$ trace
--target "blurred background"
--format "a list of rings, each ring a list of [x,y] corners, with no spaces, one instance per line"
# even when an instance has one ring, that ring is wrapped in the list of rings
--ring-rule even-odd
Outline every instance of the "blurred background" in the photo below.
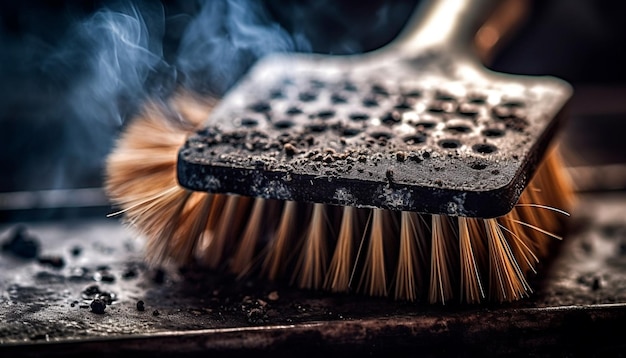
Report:
[[[33,208],[57,209],[64,206],[96,206],[105,200],[99,194],[83,196],[83,201],[58,189],[97,188],[102,186],[104,161],[119,133],[146,98],[165,98],[177,88],[184,87],[209,96],[221,96],[257,58],[271,52],[290,51],[338,54],[360,53],[383,46],[397,35],[419,0],[321,1],[304,0],[224,1],[98,1],[28,0],[0,3],[0,171],[0,212],[3,220],[12,220]],[[622,189],[624,182],[619,165],[625,161],[626,79],[626,3],[621,1],[571,0],[513,0],[517,5],[511,28],[486,65],[497,71],[533,75],[554,75],[572,83],[576,91],[570,107],[571,117],[563,134],[565,147],[577,149],[568,157],[570,165],[579,167],[598,166],[611,167],[611,174],[596,180],[596,187]],[[61,194],[42,198],[33,193],[50,190]]]

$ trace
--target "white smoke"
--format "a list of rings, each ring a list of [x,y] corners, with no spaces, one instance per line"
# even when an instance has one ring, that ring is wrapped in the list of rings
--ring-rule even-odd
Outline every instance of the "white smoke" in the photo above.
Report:
[[[279,52],[310,52],[310,45],[307,40],[297,34],[293,36],[272,20],[260,1],[246,1],[230,0],[228,1],[205,1],[198,15],[188,26],[182,38],[176,60],[176,64],[180,71],[186,75],[185,84],[193,88],[210,90],[219,95],[223,94],[248,68],[255,60],[268,53]]]
[[[269,53],[312,52],[310,37],[314,37],[318,46],[326,43],[319,26],[327,19],[336,23],[346,22],[339,4],[331,1],[280,4],[277,8],[287,12],[289,31],[278,24],[275,13],[270,14],[267,2],[247,0],[174,1],[174,11],[157,1],[124,0],[118,3],[102,2],[105,6],[85,17],[75,19],[63,37],[51,35],[54,41],[48,44],[44,39],[23,36],[12,43],[23,44],[13,60],[10,54],[0,54],[0,65],[4,64],[3,58],[9,58],[16,69],[45,83],[40,89],[46,97],[45,106],[37,106],[39,129],[43,134],[40,143],[36,153],[18,153],[24,159],[22,168],[14,168],[15,181],[24,187],[53,188],[82,186],[86,178],[102,177],[103,164],[115,138],[147,97],[156,100],[166,97],[179,87],[218,96],[222,95],[261,57]],[[367,28],[367,36],[374,36],[388,17],[384,6],[376,14],[374,21],[366,20],[367,26],[355,27],[352,32]],[[343,38],[327,41],[335,48],[356,52],[359,48]],[[15,141],[14,147],[25,148],[24,142]],[[0,73],[9,74],[12,70],[0,68]],[[0,32],[0,45],[7,42]],[[34,177],[33,172],[44,174]],[[18,99],[22,94],[12,95]]]
[[[48,75],[58,83],[57,104],[48,110],[47,116],[62,121],[58,130],[61,134],[55,138],[54,150],[46,152],[47,161],[38,163],[40,171],[45,172],[45,176],[36,178],[38,186],[48,180],[50,188],[79,186],[86,173],[100,173],[113,141],[127,120],[131,118],[146,98],[157,99],[166,97],[179,86],[185,86],[198,90],[208,90],[219,95],[235,82],[255,60],[267,53],[307,50],[307,43],[301,38],[293,37],[272,20],[257,1],[217,0],[198,3],[198,10],[187,19],[182,32],[178,49],[167,62],[163,45],[168,19],[160,2],[117,3],[100,9],[88,17],[70,26],[67,36],[40,61],[38,70]]]

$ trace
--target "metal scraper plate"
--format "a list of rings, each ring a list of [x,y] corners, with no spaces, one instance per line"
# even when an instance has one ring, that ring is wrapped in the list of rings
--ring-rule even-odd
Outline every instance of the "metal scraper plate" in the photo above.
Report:
[[[225,98],[214,111],[206,126],[190,137],[180,151],[177,170],[180,184],[192,190],[239,194],[249,196],[362,207],[375,207],[426,213],[478,217],[496,217],[507,213],[517,201],[542,157],[556,129],[571,91],[567,84],[555,78],[505,75],[488,71],[457,54],[432,51],[409,60],[383,54],[337,57],[315,55],[271,56],[258,63]]]

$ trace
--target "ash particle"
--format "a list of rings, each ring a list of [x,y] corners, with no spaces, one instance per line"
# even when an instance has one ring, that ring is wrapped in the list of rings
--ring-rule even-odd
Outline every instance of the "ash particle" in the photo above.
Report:
[[[71,252],[70,250],[71,255],[75,257],[80,255],[82,252],[82,247],[78,246],[74,246],[73,248],[72,246]]]
[[[122,278],[126,280],[134,278],[138,276],[138,274],[136,268],[132,267],[128,267],[122,274]]]
[[[2,250],[10,253],[15,256],[27,259],[32,259],[38,256],[40,249],[40,244],[39,239],[29,233],[28,234],[26,227],[22,225],[18,225],[13,230],[10,235],[8,240],[2,244]]]
[[[91,311],[97,314],[104,314],[106,306],[106,302],[103,299],[97,298],[91,302],[90,307]]]
[[[55,268],[62,268],[65,266],[65,262],[63,258],[63,257],[55,255],[43,255],[38,258],[38,261],[40,264],[47,265],[51,266]]]

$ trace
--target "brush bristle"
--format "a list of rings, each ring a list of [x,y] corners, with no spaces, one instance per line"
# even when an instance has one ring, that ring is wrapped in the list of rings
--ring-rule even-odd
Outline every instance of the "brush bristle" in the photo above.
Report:
[[[353,292],[374,296],[391,296],[395,299],[408,301],[425,300],[432,303],[445,303],[454,299],[473,304],[485,301],[510,302],[532,294],[527,275],[534,272],[539,261],[549,256],[551,247],[573,202],[573,192],[556,149],[550,151],[512,211],[502,217],[490,219],[455,217],[414,213],[290,202],[188,191],[178,185],[176,177],[177,152],[187,136],[210,114],[210,102],[199,101],[184,93],[168,104],[150,104],[125,130],[108,159],[106,189],[114,205],[118,206],[125,221],[146,239],[146,258],[156,264],[171,260],[181,265],[198,259],[212,269],[226,271],[239,276],[257,275],[270,280],[288,280],[295,286],[306,289],[322,289],[334,292]]]

